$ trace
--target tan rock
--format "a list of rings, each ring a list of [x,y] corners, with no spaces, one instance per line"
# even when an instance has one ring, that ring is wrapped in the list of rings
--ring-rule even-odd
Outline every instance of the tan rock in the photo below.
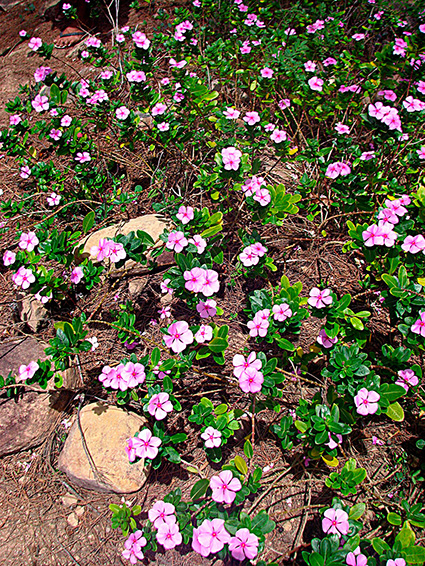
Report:
[[[48,312],[42,303],[31,295],[29,296],[25,296],[18,304],[18,308],[21,321],[25,322],[34,334],[39,331],[39,330],[48,319]]]
[[[74,511],[77,516],[77,517],[81,517],[84,513],[85,512],[85,508],[82,506],[77,506]]]
[[[78,504],[78,498],[74,495],[70,494],[66,494],[66,495],[61,497],[61,500],[64,506],[67,507],[71,507]]]
[[[73,512],[67,517],[67,521],[70,526],[74,528],[76,528],[78,525],[78,519],[77,515]]]
[[[149,234],[156,243],[156,247],[160,245],[159,237],[167,227],[167,223],[160,217],[154,214],[149,214],[129,220],[130,221],[112,225],[108,227],[99,230],[87,236],[79,242],[78,247],[83,246],[83,249],[80,254],[76,254],[80,261],[88,257],[95,263],[96,257],[90,255],[91,248],[98,245],[100,239],[105,238],[111,239],[115,237],[119,234],[127,235],[132,231],[136,233],[139,229]]]
[[[145,288],[147,283],[147,277],[143,277],[145,278],[138,278],[130,280],[129,283],[128,290],[130,299],[134,300],[140,296]]]
[[[81,487],[101,492],[131,493],[140,489],[146,481],[146,473],[143,460],[133,464],[129,463],[125,450],[126,441],[145,426],[146,420],[134,413],[128,413],[122,409],[97,402],[86,406],[80,411],[80,422],[85,442],[84,446],[78,420],[73,424],[59,459],[58,468],[64,472],[72,482]]]

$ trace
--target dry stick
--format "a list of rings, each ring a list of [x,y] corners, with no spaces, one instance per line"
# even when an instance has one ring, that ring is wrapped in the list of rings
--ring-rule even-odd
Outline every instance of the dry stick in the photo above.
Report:
[[[252,505],[249,510],[249,513],[251,513],[256,509],[259,504],[268,494],[275,486],[293,467],[294,466],[289,466],[291,467],[286,468],[261,495],[256,499]]]
[[[44,222],[57,215],[60,211],[69,206],[72,205],[80,203],[92,203],[97,201],[87,200],[78,200],[66,204],[61,207],[51,214],[42,220]],[[34,227],[37,223],[38,225],[39,221],[30,225],[29,228]],[[88,209],[92,210],[89,206]]]
[[[293,559],[296,560],[297,552],[297,548],[298,548],[305,529],[306,523],[308,519],[309,513],[309,507],[311,503],[311,485],[312,481],[311,474],[308,474],[309,476],[308,492],[307,501],[307,507],[303,515],[301,523],[295,540],[292,549],[295,550]]]

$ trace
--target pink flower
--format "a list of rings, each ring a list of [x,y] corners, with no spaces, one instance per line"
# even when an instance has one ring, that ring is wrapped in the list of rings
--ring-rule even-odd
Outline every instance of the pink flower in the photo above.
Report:
[[[19,35],[21,38],[25,38],[27,35],[27,31],[25,30],[20,30]]]
[[[203,287],[204,281],[204,269],[198,267],[194,267],[189,271],[185,271],[183,275],[185,282],[185,289],[192,292],[196,293],[200,292]]]
[[[308,304],[316,308],[323,308],[332,304],[333,300],[332,296],[330,295],[331,291],[328,289],[321,290],[316,287],[313,287],[309,294]]]
[[[372,441],[373,445],[384,445],[384,442],[376,437],[377,436],[372,436]]]
[[[30,50],[37,51],[42,45],[42,39],[37,37],[32,37],[29,41],[28,46]]]
[[[27,233],[22,233],[20,237],[20,240],[18,244],[21,249],[26,250],[29,252],[33,251],[35,247],[39,244],[39,240],[34,232],[29,232]]]
[[[344,511],[340,509],[336,509],[330,508],[325,511],[324,516],[322,520],[322,530],[327,534],[347,535],[349,531],[348,514]]]
[[[162,122],[157,125],[158,130],[163,132],[168,131],[169,131],[169,123],[167,122]]]
[[[304,67],[307,72],[314,72],[316,68],[316,63],[310,60],[305,63],[304,62]]]
[[[111,241],[110,240],[108,244],[109,250],[109,258],[112,263],[117,263],[122,260],[126,258],[126,253],[123,244],[117,242]]]
[[[167,248],[175,251],[175,253],[179,253],[188,245],[188,241],[184,235],[184,233],[180,231],[171,232],[168,236],[168,240],[165,245]]]
[[[238,119],[240,115],[240,111],[237,110],[231,107],[227,107],[225,111],[223,113],[225,117],[229,120],[234,120]]]
[[[354,400],[358,414],[363,415],[374,414],[378,409],[378,403],[380,396],[377,392],[373,391],[369,391],[365,388],[361,388],[358,392],[354,399]]]
[[[261,120],[259,114],[255,111],[250,111],[252,112],[247,112],[243,119],[249,126],[253,126]]]
[[[139,530],[129,535],[125,543],[125,549],[122,553],[123,558],[128,559],[132,565],[136,564],[138,559],[143,561],[144,555],[141,549],[143,547],[147,544],[146,538],[142,536],[143,532]]]
[[[132,83],[132,82],[139,83],[146,81],[146,76],[144,72],[142,71],[138,71],[134,70],[127,73],[126,72],[126,77],[129,82]],[[81,95],[81,90],[80,93]]]
[[[418,150],[416,150],[416,151],[418,155],[421,160],[425,159],[425,146],[423,146]]]
[[[338,122],[335,127],[335,131],[336,130],[338,134],[348,134],[350,130],[349,126],[342,124],[344,123]]]
[[[329,57],[323,61],[323,66],[327,67],[328,66],[337,64],[337,62],[333,57]]]
[[[50,207],[59,205],[60,201],[62,197],[54,192],[52,192],[47,198],[47,202]]]
[[[290,107],[290,103],[291,104],[289,99],[281,99],[278,104],[279,108],[283,110]]]
[[[338,342],[338,338],[337,337],[333,338],[329,338],[325,330],[323,329],[319,332],[319,336],[317,338],[317,342],[325,348],[331,348],[334,344]]]
[[[153,395],[149,401],[148,408],[148,412],[157,420],[162,420],[166,417],[169,412],[173,411],[173,406],[169,398],[169,394],[162,391],[161,393]]]
[[[385,225],[388,223],[392,224],[396,224],[400,221],[399,220],[397,216],[392,210],[388,208],[384,208],[379,212],[378,216],[378,220],[382,221],[378,224],[381,226]]]
[[[177,321],[179,322],[172,323],[168,329],[168,335],[164,335],[164,341],[167,347],[172,349],[175,353],[179,353],[185,350],[187,346],[192,343],[194,339],[193,334],[189,327],[188,323],[185,321]]]
[[[77,161],[82,164],[87,162],[91,161],[91,157],[89,153],[87,152],[77,152],[75,159],[75,161]]]
[[[159,102],[153,106],[151,110],[151,111],[152,116],[155,116],[164,114],[167,109],[167,105],[165,103]]]
[[[39,368],[38,362],[32,361],[26,366],[22,364],[19,368],[19,374],[18,379],[22,380],[20,381],[25,381],[32,378],[35,374]]]
[[[70,278],[72,284],[77,284],[82,280],[84,276],[83,269],[80,267],[76,267],[72,270]]]
[[[398,237],[398,234],[393,230],[393,226],[394,225],[390,224],[383,225],[380,223],[381,234],[382,236],[383,242],[386,247],[392,247],[395,243]]]
[[[40,113],[44,111],[49,109],[49,104],[47,96],[40,96],[38,93],[31,103],[32,106],[37,113]]]
[[[201,325],[199,331],[195,334],[195,338],[198,343],[202,343],[209,342],[212,338],[213,334],[213,330],[211,326],[207,325]]]
[[[360,41],[365,38],[365,34],[361,33],[357,33],[352,36],[352,40],[353,39],[356,41]]]
[[[419,384],[419,379],[412,370],[408,369],[406,370],[401,370],[397,372],[400,377],[395,383],[400,386],[404,388],[408,392],[409,390],[409,385],[413,387]]]
[[[402,558],[397,558],[394,560],[390,559],[386,561],[386,566],[406,566],[406,561]]]
[[[174,289],[170,287],[168,287],[168,283],[169,284],[171,280],[169,279],[167,279],[160,283],[161,292],[163,293],[167,293],[172,294],[174,291]]]
[[[161,320],[162,319],[170,318],[171,316],[170,307],[168,306],[164,306],[156,312],[161,315],[160,316]]]
[[[149,429],[145,428],[139,433],[138,437],[133,437],[133,439],[137,458],[147,458],[152,460],[156,458],[159,450],[159,447],[162,443],[161,439],[153,436]]]
[[[253,250],[252,246],[247,246],[242,252],[239,256],[239,258],[242,264],[246,267],[250,267],[258,264],[260,258],[258,254]]]
[[[386,100],[395,101],[397,100],[397,96],[395,92],[391,90],[381,90],[383,91],[379,91],[378,94],[379,96],[383,96]]]
[[[407,209],[403,206],[403,204],[400,199],[396,199],[392,200],[388,198],[385,202],[385,206],[389,208],[393,213],[401,217],[405,215],[407,213]]]
[[[239,385],[242,390],[246,393],[256,393],[261,391],[262,385],[264,381],[264,377],[263,374],[252,367],[248,367],[244,372],[239,378]]]
[[[202,531],[201,532],[201,528],[196,528],[193,530],[193,534],[192,547],[194,551],[203,556],[206,557],[210,554],[210,549],[201,545],[199,541],[199,535]]]
[[[264,78],[272,78],[274,73],[274,72],[271,68],[265,67],[260,72],[261,76]]]
[[[261,360],[256,358],[256,352],[251,352],[247,358],[240,354],[236,354],[233,359],[233,367],[234,365],[233,373],[235,377],[240,378],[249,368],[254,369],[259,372],[262,368],[262,364]]]
[[[366,566],[367,564],[367,557],[364,555],[360,553],[360,549],[358,546],[357,549],[353,552],[349,552],[346,557],[346,564],[349,566]]]
[[[16,254],[13,252],[9,250],[6,250],[3,256],[3,262],[5,266],[7,266],[11,265],[15,262],[16,258]]]
[[[216,306],[216,302],[212,299],[208,299],[204,302],[205,301],[200,301],[197,306],[196,308],[201,318],[207,318],[215,316],[217,312]]]
[[[272,309],[273,315],[274,320],[276,320],[280,322],[284,322],[286,319],[291,317],[293,313],[288,304],[284,303],[280,303],[282,304],[278,304],[274,305]]]
[[[287,140],[288,139],[286,130],[281,130],[277,128],[271,133],[270,139],[276,143],[280,143]]]
[[[238,170],[240,163],[242,154],[239,150],[234,147],[229,147],[221,149],[221,154],[225,170]]]
[[[36,82],[40,82],[44,81],[47,76],[52,72],[52,69],[49,67],[40,66],[42,67],[37,68],[35,72],[34,73],[34,78]]]
[[[420,334],[423,337],[425,337],[425,311],[420,311],[419,314],[419,319],[415,321],[413,325],[411,327],[411,331],[416,334]]]
[[[418,235],[414,236],[408,235],[405,239],[401,247],[405,252],[409,252],[415,254],[421,251],[425,251],[425,239],[422,235]]]
[[[72,122],[72,118],[68,115],[64,115],[61,119],[61,126],[64,127],[68,127]]]
[[[219,291],[220,284],[218,280],[218,273],[211,269],[205,269],[204,272],[204,278],[202,283],[201,292],[204,296],[208,297]]]
[[[195,235],[187,241],[189,242],[189,243],[195,246],[197,250],[196,250],[198,254],[202,254],[205,250],[207,244],[206,240],[199,235]]]
[[[315,76],[310,79],[309,78],[308,84],[312,90],[316,91],[320,91],[319,92],[323,90],[323,87],[324,81],[316,76]]]
[[[22,121],[21,117],[17,114],[10,116],[9,121],[10,125],[17,125]]]
[[[145,366],[139,363],[127,362],[123,368],[120,373],[122,377],[127,383],[127,388],[133,388],[144,383],[146,377],[145,370]]]
[[[117,108],[115,112],[117,119],[121,120],[125,120],[130,114],[130,110],[124,106],[121,106]]]
[[[149,519],[154,526],[157,530],[159,526],[163,524],[170,524],[176,522],[175,511],[175,507],[173,504],[160,500],[155,502],[155,503],[149,511],[148,514]]]
[[[247,325],[250,330],[250,336],[255,337],[257,336],[264,337],[266,336],[269,326],[268,317],[270,315],[270,311],[268,309],[264,309],[257,312],[254,317],[252,321],[248,321]]]
[[[182,543],[182,536],[179,530],[178,523],[165,523],[159,525],[156,537],[157,541],[166,549],[171,549]]]
[[[250,560],[254,559],[258,553],[259,540],[257,536],[249,531],[247,528],[240,528],[231,539],[229,543],[229,548],[234,559],[241,561],[246,558]]]
[[[211,520],[205,519],[199,528],[200,530],[197,538],[201,546],[207,549],[212,553],[217,553],[223,548],[225,544],[229,543],[231,538],[229,534],[225,529],[224,524],[224,520],[220,519],[215,519]]]
[[[369,159],[374,159],[376,156],[374,151],[370,151],[366,152],[363,152],[360,157],[361,160],[366,161],[371,160]]]
[[[36,281],[34,274],[31,269],[27,269],[23,266],[21,266],[16,273],[12,275],[12,280],[17,286],[21,286],[23,290],[29,288],[30,284]]]
[[[342,162],[336,162],[329,165],[328,166],[325,175],[330,178],[334,179],[338,177],[339,175],[344,176],[345,176],[351,173],[351,168],[346,164]]]
[[[210,487],[212,490],[212,499],[217,502],[231,504],[235,499],[236,493],[242,489],[242,485],[238,478],[233,477],[233,473],[229,470],[221,471],[218,476],[212,476],[210,482]]]
[[[382,228],[375,224],[373,224],[366,229],[366,230],[362,232],[362,236],[364,243],[365,247],[370,247],[376,245],[383,245],[383,241]]]
[[[31,174],[31,169],[27,166],[22,166],[20,170],[20,177],[24,179],[27,179]]]
[[[191,207],[180,206],[180,207],[176,216],[181,222],[184,225],[190,222],[194,217],[194,209]]]
[[[201,434],[201,438],[205,441],[205,448],[216,448],[220,446],[222,441],[221,439],[222,435],[220,431],[210,426],[208,426],[205,431]]]
[[[90,37],[85,41],[85,45],[88,47],[99,48],[101,45],[101,40],[95,37]]]

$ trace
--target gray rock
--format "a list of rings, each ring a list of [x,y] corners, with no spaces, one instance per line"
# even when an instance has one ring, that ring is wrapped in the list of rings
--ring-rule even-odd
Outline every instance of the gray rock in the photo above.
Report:
[[[48,311],[41,302],[36,299],[31,295],[29,295],[20,300],[18,304],[18,309],[21,321],[25,322],[34,334],[39,331],[39,330],[48,319]]]
[[[143,460],[133,464],[129,463],[125,448],[127,439],[133,436],[145,426],[146,420],[134,413],[127,412],[117,407],[111,406],[98,402],[85,406],[80,413],[80,427],[77,419],[74,423],[59,458],[58,468],[64,472],[73,483],[81,487],[101,492],[129,493],[137,491],[144,485],[147,477]]]
[[[145,288],[147,284],[147,279],[146,277],[144,278],[140,278],[132,279],[129,283],[128,290],[130,299],[134,300],[140,296]]]

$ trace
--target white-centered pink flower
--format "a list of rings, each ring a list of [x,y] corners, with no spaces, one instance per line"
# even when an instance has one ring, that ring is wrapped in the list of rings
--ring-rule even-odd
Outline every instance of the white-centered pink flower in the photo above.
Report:
[[[185,350],[189,344],[193,343],[194,339],[193,334],[189,327],[188,323],[185,321],[177,321],[179,322],[172,323],[168,329],[168,334],[164,336],[164,341],[167,347],[172,349],[175,353],[179,353]]]
[[[152,416],[157,420],[162,420],[166,417],[168,413],[173,411],[173,406],[169,398],[169,394],[165,392],[161,392],[161,393],[153,395],[150,399],[148,405],[148,413]]]
[[[378,403],[380,396],[377,392],[369,390],[365,388],[361,388],[358,392],[354,399],[356,407],[357,413],[364,416],[364,415],[373,414],[378,410]]]
[[[194,210],[192,207],[180,206],[180,207],[176,216],[180,221],[184,225],[189,223],[194,217]]]
[[[239,528],[229,542],[229,550],[231,551],[232,557],[237,560],[242,561],[246,559],[251,560],[255,558],[258,553],[259,539],[256,535],[252,533],[246,528]]]
[[[209,425],[201,435],[201,438],[204,440],[206,448],[216,448],[220,446],[222,441],[222,433],[218,430],[210,426]]]
[[[33,251],[35,247],[39,244],[39,240],[36,235],[35,233],[30,231],[30,232],[21,234],[20,239],[18,244],[21,249],[29,252]]]
[[[35,361],[31,361],[28,365],[20,365],[18,379],[22,381],[25,381],[31,379],[35,374],[39,368],[39,364]]]
[[[283,322],[287,319],[291,317],[293,313],[291,309],[287,303],[280,303],[282,304],[277,304],[272,307],[273,316],[274,320],[281,322]]]
[[[229,470],[224,470],[216,476],[212,476],[210,480],[210,487],[212,490],[212,499],[219,503],[231,504],[235,499],[236,493],[242,489],[242,485],[239,479],[233,476],[233,473]]]
[[[330,295],[331,291],[328,289],[321,290],[316,287],[313,287],[309,294],[308,304],[316,308],[323,308],[328,306],[332,304],[333,300],[332,296]]]
[[[151,522],[154,526],[156,528],[165,523],[169,524],[176,522],[175,510],[175,506],[173,504],[160,500],[155,502],[155,503],[149,511],[148,513],[148,517]]]
[[[3,255],[3,262],[4,266],[9,266],[13,264],[15,262],[16,258],[16,254],[13,252],[7,249]]]

